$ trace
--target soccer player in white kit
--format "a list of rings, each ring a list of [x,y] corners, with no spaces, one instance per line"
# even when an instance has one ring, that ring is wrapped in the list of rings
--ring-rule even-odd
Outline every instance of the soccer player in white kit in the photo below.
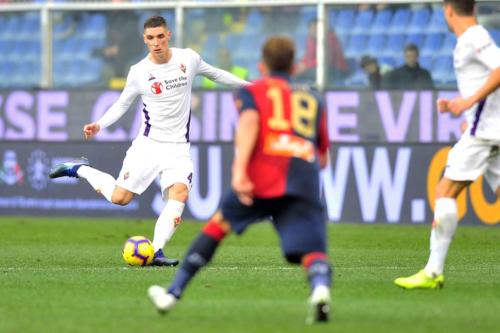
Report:
[[[137,96],[141,96],[143,104],[142,115],[142,124],[138,135],[127,152],[119,176],[116,180],[110,175],[90,166],[86,159],[64,163],[54,167],[50,174],[51,178],[66,176],[86,179],[94,189],[112,203],[125,206],[133,199],[134,195],[143,193],[159,174],[162,194],[167,202],[155,225],[153,244],[155,251],[153,265],[164,266],[176,266],[179,260],[165,258],[162,249],[172,236],[181,220],[181,216],[191,188],[193,165],[190,153],[189,128],[190,116],[191,90],[195,75],[200,74],[221,84],[237,87],[250,83],[226,71],[213,67],[202,60],[199,54],[190,49],[170,48],[171,33],[164,18],[160,16],[153,16],[144,22],[144,42],[149,50],[148,55],[130,68],[125,87],[119,98],[97,122],[86,124],[83,128],[85,138],[90,139],[100,131],[116,122],[129,108]]]
[[[457,226],[458,218],[456,199],[461,192],[481,175],[485,177],[494,192],[500,197],[500,50],[490,36],[486,29],[479,25],[474,15],[475,0],[444,0],[444,14],[450,29],[458,37],[454,53],[454,64],[460,96],[452,100],[437,99],[438,112],[449,112],[458,116],[465,112],[467,123],[467,129],[449,153],[445,172],[436,189],[435,211],[430,240],[430,256],[424,269],[413,276],[395,279],[395,284],[406,289],[423,288],[438,288],[444,285],[444,265],[448,250]],[[500,211],[497,216],[500,220]]]

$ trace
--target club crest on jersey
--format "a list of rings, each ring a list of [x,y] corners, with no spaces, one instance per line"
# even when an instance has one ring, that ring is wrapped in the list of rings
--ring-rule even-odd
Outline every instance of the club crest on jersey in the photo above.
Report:
[[[153,82],[153,84],[151,86],[151,90],[153,94],[161,94],[163,90],[163,84],[160,82]]]
[[[186,73],[186,65],[181,63],[180,66],[180,70],[184,73]]]
[[[157,79],[153,76],[155,75],[152,75],[150,72],[149,75],[148,81],[151,81]]]

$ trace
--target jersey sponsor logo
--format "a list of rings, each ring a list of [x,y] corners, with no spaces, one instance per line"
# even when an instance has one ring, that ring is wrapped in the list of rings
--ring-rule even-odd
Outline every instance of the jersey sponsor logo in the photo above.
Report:
[[[476,53],[480,54],[482,52],[488,48],[489,47],[493,45],[491,44],[493,43],[489,42],[488,43],[476,49]]]
[[[163,84],[160,82],[155,82],[151,85],[151,89],[152,93],[157,95],[162,93],[163,89]]]
[[[186,73],[186,65],[182,63],[180,65],[180,70],[184,73]]]
[[[171,79],[167,79],[163,81],[165,84],[165,90],[177,89],[178,88],[184,87],[188,85],[188,77],[186,76],[181,75],[179,77]]]
[[[264,144],[264,153],[268,155],[290,157],[296,157],[311,163],[315,161],[315,149],[313,144],[309,141],[297,136],[289,134],[278,134],[272,133],[267,135]]]

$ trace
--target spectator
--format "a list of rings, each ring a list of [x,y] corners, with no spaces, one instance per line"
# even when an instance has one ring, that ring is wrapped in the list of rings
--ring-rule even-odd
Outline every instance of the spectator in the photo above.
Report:
[[[218,54],[218,62],[217,66],[221,69],[228,71],[240,78],[246,80],[248,79],[248,70],[241,66],[233,65],[231,55],[229,49],[225,48],[220,48]],[[207,78],[208,77],[203,77],[201,85],[203,89],[217,89],[221,87],[221,86]]]
[[[326,61],[327,71],[326,76],[328,85],[333,85],[337,84],[348,75],[349,69],[340,43],[334,31],[329,30],[326,35]],[[306,41],[306,48],[304,56],[296,68],[295,74],[299,80],[308,81],[315,81],[316,74],[317,60],[316,53],[317,21],[315,19],[309,23],[309,29]]]
[[[143,45],[135,41],[135,37],[140,36],[140,31],[137,29],[138,25],[138,19],[135,13],[130,11],[118,11],[114,12],[110,12],[107,18],[107,45],[101,48],[95,49],[93,55],[100,57],[104,60],[105,64],[103,71],[103,82],[116,90],[124,87],[126,75],[131,64],[135,63],[142,55],[143,51]]]
[[[430,73],[425,69],[420,66],[418,61],[419,55],[419,48],[414,44],[411,43],[406,45],[404,49],[405,64],[385,74],[382,79],[382,87],[386,89],[413,89],[417,90],[424,89],[432,89],[434,86]]]
[[[382,80],[382,76],[380,71],[380,67],[376,58],[374,58],[368,55],[366,55],[361,58],[361,67],[367,76],[369,83],[369,88],[376,90],[381,88]]]

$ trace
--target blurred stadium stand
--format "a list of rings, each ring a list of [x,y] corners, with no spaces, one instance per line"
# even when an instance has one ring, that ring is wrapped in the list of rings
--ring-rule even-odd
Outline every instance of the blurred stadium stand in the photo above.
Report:
[[[419,4],[415,1],[415,5],[390,5],[378,10],[373,7],[359,9],[357,5],[344,6],[328,5],[326,14],[329,28],[336,33],[341,43],[352,75],[339,85],[348,88],[362,87],[365,83],[361,78],[360,58],[367,54],[377,58],[381,63],[393,68],[403,63],[403,46],[408,43],[415,43],[420,49],[420,64],[431,71],[437,87],[454,87],[455,83],[452,62],[452,54],[456,39],[447,29],[442,10],[438,4]],[[223,46],[231,50],[234,64],[245,67],[249,70],[251,79],[258,77],[257,65],[260,55],[258,50],[267,36],[276,33],[289,34],[298,44],[298,60],[303,56],[309,23],[316,18],[316,5],[285,7],[286,15],[278,15],[274,7],[210,8],[185,8],[182,47],[191,47],[200,53],[207,62],[217,65],[217,50]],[[53,87],[99,87],[108,86],[105,81],[106,61],[95,54],[95,49],[105,47],[108,42],[109,11],[67,11],[53,12]],[[39,11],[1,11],[4,3],[0,3],[0,88],[27,88],[39,86],[42,73],[41,44],[42,36]],[[139,37],[130,35],[130,43],[142,43],[140,36],[143,21],[154,13],[165,16],[175,37],[176,30],[175,10],[171,8],[135,10],[138,20],[136,29]],[[489,27],[493,39],[500,44],[500,26]],[[495,11],[479,10],[480,15],[495,15]],[[123,25],[131,24],[124,20]]]

